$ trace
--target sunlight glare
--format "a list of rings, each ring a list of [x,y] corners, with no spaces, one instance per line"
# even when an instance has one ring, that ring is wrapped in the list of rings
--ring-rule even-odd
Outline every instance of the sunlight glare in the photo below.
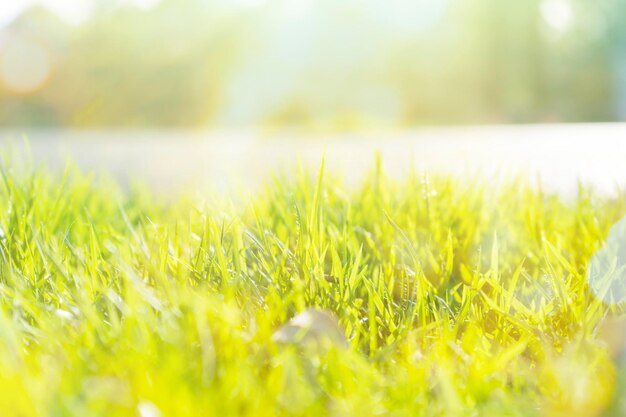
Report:
[[[76,26],[81,24],[90,18],[94,11],[95,6],[93,1],[85,0],[39,0],[39,2],[56,14],[60,18],[67,23]]]
[[[145,10],[149,10],[154,8],[160,4],[161,0],[133,0],[129,2],[134,6],[140,9]]]
[[[0,28],[1,28],[9,24],[34,2],[31,0],[15,0],[11,1],[7,1],[0,5]]]
[[[573,9],[570,0],[545,0],[541,2],[540,11],[542,17],[547,24],[558,32],[563,32],[569,28],[573,21],[574,17]]]

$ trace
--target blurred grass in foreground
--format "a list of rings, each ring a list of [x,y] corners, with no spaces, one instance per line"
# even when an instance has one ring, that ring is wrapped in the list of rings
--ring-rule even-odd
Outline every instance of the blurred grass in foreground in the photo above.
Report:
[[[379,165],[357,190],[344,188],[339,180],[320,173],[316,179],[302,173],[294,181],[274,180],[265,192],[241,206],[183,198],[159,203],[145,191],[122,192],[113,183],[84,176],[70,168],[60,179],[40,170],[17,174],[5,163],[0,191],[0,413],[4,416],[136,416],[390,415],[591,416],[610,411],[619,416],[618,366],[597,328],[609,311],[586,288],[586,264],[613,224],[626,212],[626,193],[611,199],[595,196],[591,190],[581,189],[577,200],[568,203],[519,181],[495,189],[476,180],[460,183],[449,178],[412,175],[401,183],[388,179]],[[349,348],[278,345],[271,336],[293,316],[311,306],[334,311],[349,343]],[[610,333],[623,342],[623,326]]]

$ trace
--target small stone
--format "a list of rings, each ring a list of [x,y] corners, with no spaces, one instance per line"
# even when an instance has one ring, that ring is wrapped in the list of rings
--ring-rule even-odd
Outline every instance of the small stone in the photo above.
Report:
[[[272,339],[276,342],[282,344],[312,345],[325,346],[335,346],[345,348],[349,347],[343,330],[340,326],[336,317],[332,312],[325,310],[314,308],[310,308],[298,314],[274,333]]]

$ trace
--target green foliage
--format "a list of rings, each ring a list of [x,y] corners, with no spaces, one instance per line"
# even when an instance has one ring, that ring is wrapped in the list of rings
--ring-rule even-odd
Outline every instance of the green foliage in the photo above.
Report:
[[[595,332],[607,310],[586,288],[586,264],[610,228],[626,212],[626,195],[603,199],[582,188],[576,200],[568,202],[518,181],[498,187],[480,181],[413,175],[401,182],[388,179],[379,166],[357,189],[349,189],[320,171],[316,179],[303,174],[292,182],[276,179],[246,205],[201,204],[185,197],[160,204],[143,191],[122,191],[114,185],[70,170],[60,179],[41,171],[18,175],[5,167],[0,188],[0,410],[1,416],[267,416],[564,415],[594,415],[606,407],[613,395],[616,372],[608,351]],[[276,344],[271,336],[283,324],[308,306],[334,311],[349,342],[349,347],[318,351]]]

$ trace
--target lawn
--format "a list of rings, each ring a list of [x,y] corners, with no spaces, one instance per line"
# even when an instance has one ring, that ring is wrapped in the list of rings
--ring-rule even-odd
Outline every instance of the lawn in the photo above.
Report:
[[[358,187],[347,187],[329,171],[276,177],[251,198],[232,198],[194,194],[157,198],[141,187],[122,189],[111,180],[87,176],[70,167],[63,175],[53,175],[44,169],[13,170],[10,160],[4,163],[0,188],[0,416],[62,416],[566,416],[623,415],[619,397],[623,390],[619,358],[624,329],[616,318],[622,306],[608,306],[594,296],[587,283],[588,262],[607,237],[610,229],[626,212],[626,192],[608,198],[582,186],[575,198],[566,200],[522,179],[497,185],[479,176],[464,179],[416,173],[400,181],[386,177],[379,163]]]

